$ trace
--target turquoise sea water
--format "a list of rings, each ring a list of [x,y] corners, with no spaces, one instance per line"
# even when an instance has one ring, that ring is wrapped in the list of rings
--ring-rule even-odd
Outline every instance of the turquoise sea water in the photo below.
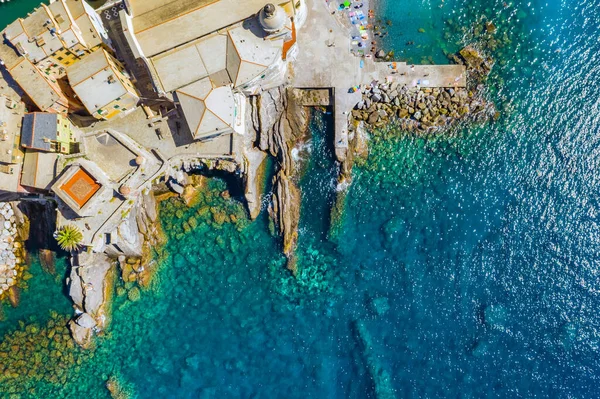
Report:
[[[72,367],[61,373],[64,383],[52,383],[52,355],[40,376],[0,378],[0,393],[15,392],[25,397],[109,397],[103,383],[112,375],[127,391],[140,398],[253,398],[528,397],[598,398],[599,358],[599,205],[600,179],[596,171],[600,162],[600,2],[483,1],[446,0],[442,9],[428,0],[403,2],[380,2],[381,13],[393,22],[384,43],[399,55],[404,48],[417,63],[424,54],[441,63],[446,57],[437,44],[453,49],[473,39],[473,24],[483,15],[493,21],[504,44],[491,53],[496,59],[487,94],[501,112],[498,120],[481,125],[464,125],[442,136],[424,137],[403,133],[392,127],[372,133],[369,160],[357,167],[339,233],[334,241],[328,240],[328,209],[333,199],[335,168],[326,142],[331,120],[315,111],[311,126],[314,135],[305,178],[300,182],[303,193],[299,251],[300,277],[290,277],[264,215],[251,224],[243,217],[240,202],[220,196],[226,184],[214,178],[195,207],[188,210],[174,200],[161,205],[163,225],[169,238],[165,261],[148,290],[134,303],[121,296],[115,298],[111,326],[92,353],[76,352]],[[50,310],[65,312],[64,307],[33,287],[23,306],[33,302],[42,327]],[[3,363],[27,370],[27,361],[42,352],[33,339]],[[20,328],[10,310],[1,332]],[[186,233],[185,226],[198,225]]]

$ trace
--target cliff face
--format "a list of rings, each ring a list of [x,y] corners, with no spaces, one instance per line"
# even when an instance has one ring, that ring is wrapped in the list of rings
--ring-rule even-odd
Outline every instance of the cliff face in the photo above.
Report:
[[[283,243],[283,252],[288,258],[288,268],[295,272],[295,265],[294,254],[297,243],[301,196],[298,186],[300,167],[292,155],[292,150],[306,138],[308,123],[308,113],[305,107],[299,105],[293,91],[284,87],[279,87],[265,92],[250,99],[250,111],[252,133],[255,139],[254,148],[269,154],[276,160],[276,171],[273,180],[273,191],[272,200],[269,206],[269,214],[277,227]]]

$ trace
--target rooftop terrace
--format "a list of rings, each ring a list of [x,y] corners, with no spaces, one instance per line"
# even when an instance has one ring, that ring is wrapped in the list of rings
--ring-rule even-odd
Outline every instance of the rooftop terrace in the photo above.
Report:
[[[82,209],[91,198],[102,186],[83,168],[79,167],[65,183],[60,186],[60,189],[65,193]]]

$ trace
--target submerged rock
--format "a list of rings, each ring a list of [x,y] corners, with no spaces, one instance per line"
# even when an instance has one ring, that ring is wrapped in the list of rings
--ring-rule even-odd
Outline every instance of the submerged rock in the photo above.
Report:
[[[390,308],[389,299],[386,297],[378,297],[371,300],[371,306],[373,310],[377,315],[381,316],[388,312]]]
[[[353,324],[355,335],[361,349],[363,357],[370,375],[373,381],[376,399],[392,399],[396,398],[396,391],[392,383],[392,377],[388,371],[380,360],[380,354],[376,353],[374,342],[365,322],[361,320],[357,320]]]
[[[473,46],[469,45],[460,50],[455,59],[457,61],[464,64],[469,72],[473,74],[478,78],[482,78],[486,76],[490,73],[494,63],[492,57],[487,57]]]

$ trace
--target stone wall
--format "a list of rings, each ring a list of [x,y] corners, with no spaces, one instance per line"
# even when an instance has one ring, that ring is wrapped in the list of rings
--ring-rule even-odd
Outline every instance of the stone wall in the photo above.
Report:
[[[11,290],[16,290],[17,283],[24,270],[24,251],[23,244],[17,230],[17,216],[15,213],[15,209],[11,203],[0,203],[0,299],[7,297],[11,297]]]

